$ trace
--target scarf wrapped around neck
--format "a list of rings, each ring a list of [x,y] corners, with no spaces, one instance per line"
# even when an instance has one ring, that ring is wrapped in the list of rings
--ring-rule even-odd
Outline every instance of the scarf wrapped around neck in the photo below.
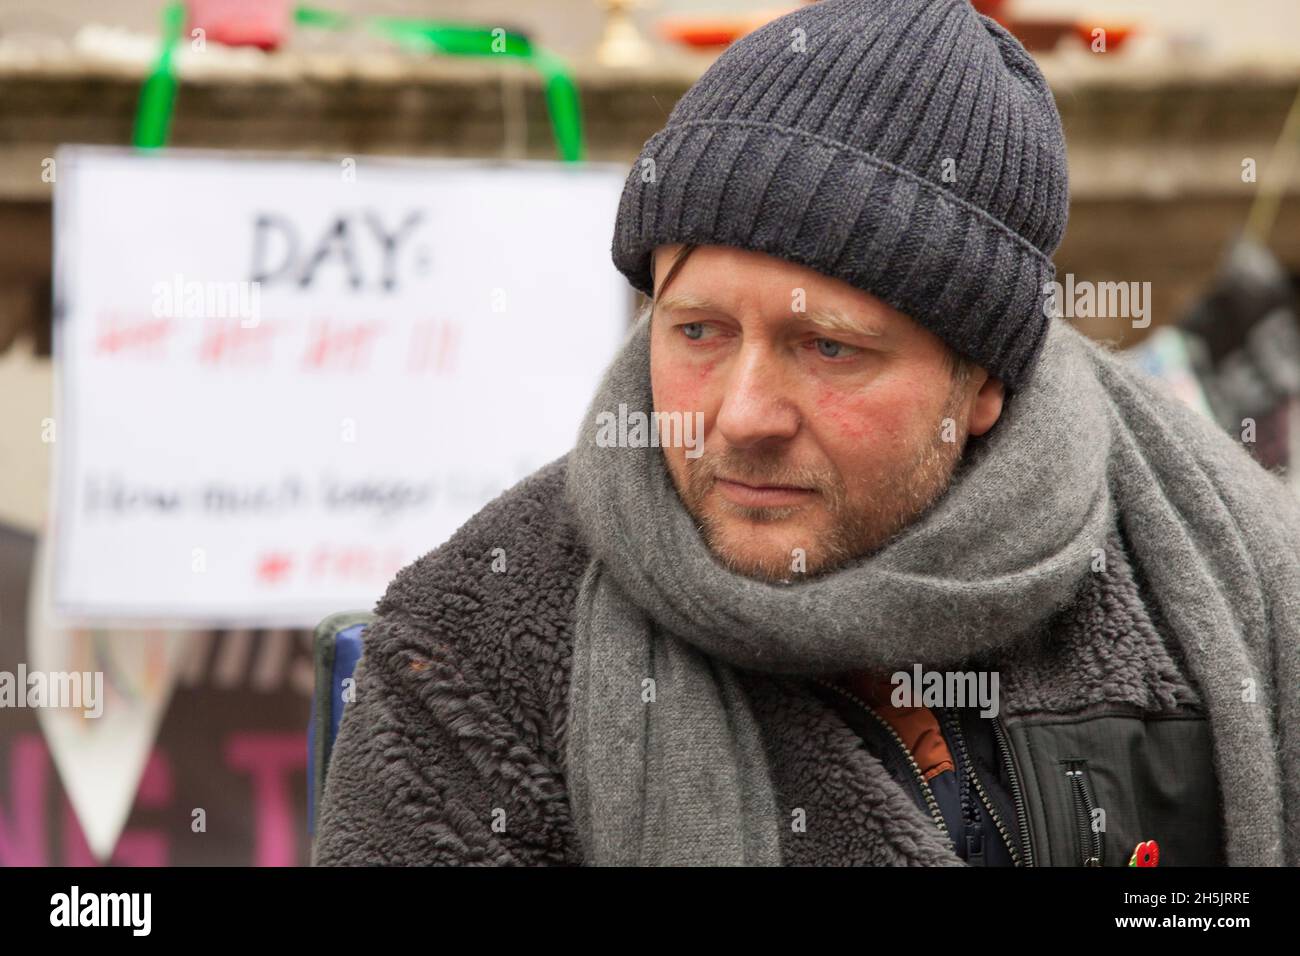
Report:
[[[1033,636],[1056,611],[1072,602],[1114,523],[1121,522],[1206,703],[1223,799],[1229,864],[1297,864],[1300,815],[1300,510],[1285,488],[1227,436],[1111,353],[1059,320],[1052,323],[1032,381],[1010,398],[992,432],[971,442],[946,494],[881,550],[829,573],[786,584],[760,581],[729,570],[715,558],[677,495],[659,447],[602,447],[597,441],[597,415],[620,407],[651,412],[649,316],[640,320],[606,373],[569,459],[567,492],[592,558],[579,587],[569,699],[567,762],[571,804],[588,862],[599,865],[778,865],[781,825],[760,732],[735,669],[814,677],[847,670],[957,669],[970,658]],[[1254,680],[1255,700],[1243,701],[1246,680]]]

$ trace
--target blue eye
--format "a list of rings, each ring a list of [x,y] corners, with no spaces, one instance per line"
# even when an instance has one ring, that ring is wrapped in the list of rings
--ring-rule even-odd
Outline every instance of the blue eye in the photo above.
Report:
[[[844,346],[843,344],[833,340],[821,338],[816,340],[816,342],[819,353],[828,358],[833,358],[840,357],[840,353]]]
[[[690,339],[695,340],[702,338],[704,327],[702,323],[686,323],[681,326],[682,331],[685,336]]]

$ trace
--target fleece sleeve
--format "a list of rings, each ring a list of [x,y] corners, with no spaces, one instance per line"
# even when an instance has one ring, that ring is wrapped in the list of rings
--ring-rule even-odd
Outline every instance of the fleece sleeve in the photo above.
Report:
[[[451,642],[391,616],[378,619],[367,631],[364,652],[356,670],[355,699],[346,706],[328,769],[312,857],[314,865],[529,865],[561,861],[565,855],[556,834],[546,827],[547,789],[528,786],[529,754],[511,751],[512,729],[490,695],[468,673]]]

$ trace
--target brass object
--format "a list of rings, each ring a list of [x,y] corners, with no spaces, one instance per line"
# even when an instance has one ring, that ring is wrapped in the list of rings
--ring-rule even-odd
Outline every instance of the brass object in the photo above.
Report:
[[[631,16],[631,10],[640,5],[639,0],[600,0],[606,14],[604,32],[596,50],[596,61],[603,65],[613,67],[637,66],[650,62],[654,56],[652,46],[641,34]]]

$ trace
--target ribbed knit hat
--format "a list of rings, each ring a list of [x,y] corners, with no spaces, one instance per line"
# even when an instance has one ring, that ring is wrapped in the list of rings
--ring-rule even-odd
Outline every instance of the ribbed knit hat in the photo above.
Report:
[[[657,245],[673,243],[728,245],[778,255],[868,291],[911,317],[1014,389],[1029,379],[1047,330],[1043,286],[1055,277],[1051,258],[1068,219],[1068,189],[1064,137],[1051,92],[1031,57],[1011,35],[964,0],[822,0],[773,21],[732,44],[676,104],[665,127],[646,142],[625,183],[611,247],[615,264],[637,290],[653,295],[651,255]]]

